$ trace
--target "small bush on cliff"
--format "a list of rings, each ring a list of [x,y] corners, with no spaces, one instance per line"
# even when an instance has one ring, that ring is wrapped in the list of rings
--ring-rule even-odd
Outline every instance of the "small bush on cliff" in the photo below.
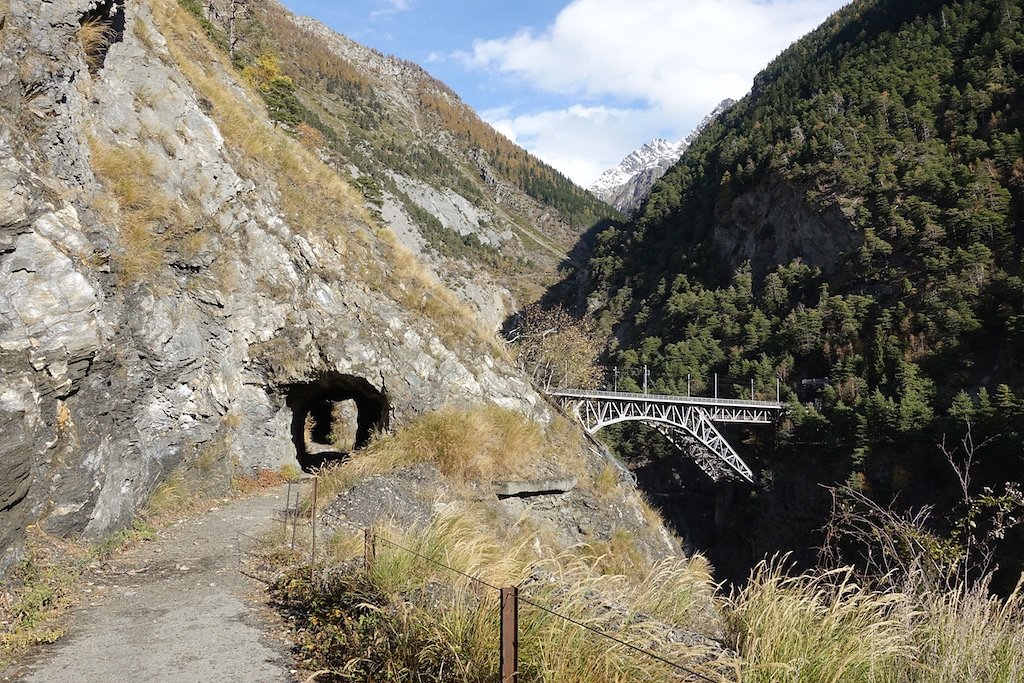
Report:
[[[270,117],[273,121],[295,127],[300,121],[303,108],[296,95],[296,88],[291,78],[283,73],[277,58],[271,54],[264,53],[257,57],[254,62],[243,69],[243,76],[253,84],[262,97],[267,106]]]

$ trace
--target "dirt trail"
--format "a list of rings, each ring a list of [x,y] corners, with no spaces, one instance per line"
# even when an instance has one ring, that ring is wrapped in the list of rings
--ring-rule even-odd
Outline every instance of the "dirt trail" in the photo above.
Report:
[[[255,537],[273,521],[284,506],[284,488],[276,488],[254,496],[223,503],[200,518],[181,522],[160,532],[159,540],[142,544],[112,560],[100,573],[85,574],[86,590],[81,606],[74,611],[67,636],[15,668],[11,679],[33,683],[120,683],[127,680],[167,683],[258,683],[296,680],[282,625],[266,605],[260,584],[242,573]]]

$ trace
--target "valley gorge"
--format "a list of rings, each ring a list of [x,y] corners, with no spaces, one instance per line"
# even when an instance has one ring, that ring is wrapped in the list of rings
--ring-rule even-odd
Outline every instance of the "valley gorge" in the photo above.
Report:
[[[520,680],[652,681],[669,680],[1017,681],[1024,661],[1024,610],[1020,598],[1024,448],[1024,287],[1022,277],[1024,8],[1020,2],[855,0],[773,60],[740,101],[725,100],[678,149],[667,142],[630,155],[612,193],[587,192],[492,128],[450,88],[410,61],[388,56],[272,2],[169,0],[0,0],[0,568],[5,633],[15,634],[42,545],[69,543],[89,554],[113,540],[162,533],[154,501],[183,488],[200,501],[192,523],[232,524],[220,500],[266,482],[321,486],[296,503],[291,538],[276,531],[250,544],[240,565],[260,567],[261,591],[286,620],[294,676],[340,680],[497,680],[495,586],[517,586],[524,594]],[[692,438],[673,446],[653,425],[626,421],[590,435],[547,392],[558,383],[639,393],[783,401],[786,410],[771,426],[717,425],[754,473],[754,481],[712,480],[694,463]],[[609,646],[610,633],[641,646]],[[281,526],[264,499],[261,517]],[[986,632],[984,644],[956,634]],[[787,634],[809,634],[788,650]]]

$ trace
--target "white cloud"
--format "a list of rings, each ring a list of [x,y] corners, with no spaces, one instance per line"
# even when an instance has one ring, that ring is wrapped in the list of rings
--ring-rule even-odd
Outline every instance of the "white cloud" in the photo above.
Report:
[[[572,0],[543,33],[525,31],[500,39],[475,41],[472,52],[459,55],[465,64],[511,78],[524,87],[572,98],[589,105],[504,119],[526,147],[576,179],[587,167],[598,166],[599,172],[654,135],[643,133],[643,126],[631,123],[630,117],[640,117],[650,130],[669,129],[682,136],[724,97],[740,98],[749,88],[754,75],[787,46],[820,23],[846,2],[840,0],[585,0]],[[642,135],[619,148],[610,164],[596,157],[597,136],[575,151],[564,149],[565,162],[544,155],[541,147],[530,147],[531,139],[553,150],[566,147],[555,139],[559,133],[575,138],[586,133],[622,139],[629,129]],[[632,109],[595,108],[595,103],[626,105]],[[545,123],[556,128],[539,129]]]
[[[376,20],[394,15],[411,9],[412,5],[412,0],[381,0],[380,4],[386,5],[383,9],[373,11],[370,15],[370,20]]]
[[[505,108],[482,112],[481,116],[498,131],[544,160],[581,185],[588,185],[607,167],[619,161],[622,155],[620,149],[627,149],[650,125],[650,113],[626,108],[574,105],[564,109],[517,115]]]

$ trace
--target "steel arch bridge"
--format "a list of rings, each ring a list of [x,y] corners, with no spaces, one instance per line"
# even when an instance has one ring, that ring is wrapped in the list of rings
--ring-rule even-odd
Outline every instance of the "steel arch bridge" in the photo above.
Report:
[[[604,427],[621,422],[634,421],[649,424],[658,430],[675,446],[692,457],[702,470],[715,481],[731,478],[741,478],[752,483],[755,475],[716,427],[714,423],[769,424],[776,422],[786,408],[786,404],[775,401],[725,399],[566,389],[552,389],[546,392],[566,409],[574,413],[591,436]]]

